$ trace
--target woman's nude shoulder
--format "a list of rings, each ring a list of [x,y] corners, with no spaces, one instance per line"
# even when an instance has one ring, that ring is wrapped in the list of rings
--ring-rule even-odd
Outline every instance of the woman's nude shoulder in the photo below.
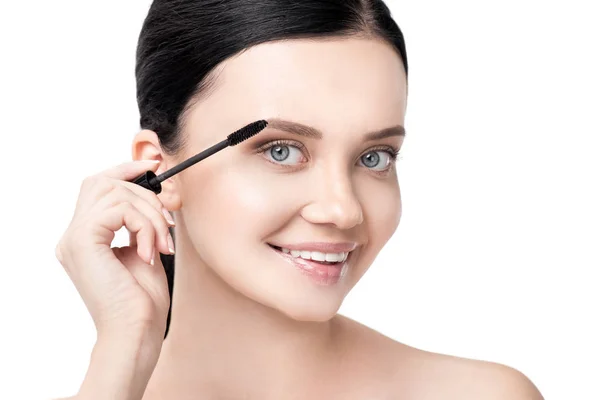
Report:
[[[457,357],[425,351],[398,342],[347,317],[338,316],[339,325],[343,327],[343,333],[346,356],[344,356],[344,374],[351,379],[346,382],[356,382],[360,389],[362,398],[371,400],[396,399],[409,399],[430,400],[439,399],[534,400],[543,400],[541,394],[531,381],[519,371],[501,364]]]

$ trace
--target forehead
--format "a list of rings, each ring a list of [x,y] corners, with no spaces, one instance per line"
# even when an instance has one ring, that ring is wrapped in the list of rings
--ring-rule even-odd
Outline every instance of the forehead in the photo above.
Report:
[[[347,135],[349,129],[358,134],[395,125],[403,125],[407,98],[406,77],[400,57],[388,43],[376,39],[345,38],[321,40],[295,40],[271,42],[255,46],[227,60],[218,67],[215,84],[209,96],[197,104],[191,114],[191,125],[198,122],[193,114],[203,114],[198,119],[210,118],[216,124],[234,123],[241,126],[261,118],[283,118],[314,126],[326,132],[344,131]]]

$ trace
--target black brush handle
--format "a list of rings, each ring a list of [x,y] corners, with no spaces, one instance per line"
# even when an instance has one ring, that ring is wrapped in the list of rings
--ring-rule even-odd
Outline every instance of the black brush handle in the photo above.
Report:
[[[193,156],[174,167],[163,173],[159,177],[151,171],[148,171],[133,180],[132,182],[141,186],[158,194],[162,191],[161,182],[167,179],[202,160],[220,151],[229,146],[234,146],[248,139],[263,130],[269,123],[265,120],[259,120],[246,126],[227,136],[227,138],[205,150]]]
[[[156,179],[157,177],[155,173],[151,171],[147,171],[147,172],[134,179],[132,182],[154,192],[156,194],[160,194],[162,190],[161,183]]]

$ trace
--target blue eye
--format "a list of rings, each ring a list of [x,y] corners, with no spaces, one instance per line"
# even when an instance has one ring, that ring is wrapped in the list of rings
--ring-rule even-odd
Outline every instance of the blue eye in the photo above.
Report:
[[[366,168],[372,169],[378,171],[382,171],[386,169],[396,158],[396,153],[389,150],[372,150],[361,156],[361,161]],[[378,166],[379,164],[379,168],[374,168]]]
[[[303,151],[305,148],[302,144],[285,140],[276,140],[260,147],[258,151],[266,157],[270,162],[280,165],[294,165],[307,161]],[[390,166],[397,158],[399,151],[389,146],[372,149],[362,155],[360,159],[361,163],[366,167],[371,170],[378,173],[383,173],[390,169]]]
[[[299,161],[294,162],[294,159],[300,158],[300,159],[304,158],[302,151],[299,147],[288,143],[282,142],[274,142],[267,147],[263,152],[267,157],[271,161],[279,164],[288,165],[293,165],[298,163],[302,161]],[[291,164],[286,164],[283,162],[291,160]]]

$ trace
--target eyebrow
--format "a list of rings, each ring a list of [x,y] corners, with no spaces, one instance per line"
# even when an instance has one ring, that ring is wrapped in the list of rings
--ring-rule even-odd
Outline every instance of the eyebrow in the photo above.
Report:
[[[287,120],[276,118],[271,119],[267,119],[268,127],[298,135],[316,139],[320,139],[323,137],[323,133],[319,130],[313,127],[299,123]],[[405,128],[401,125],[398,125],[367,133],[364,137],[366,141],[371,141],[397,136],[406,137]]]

